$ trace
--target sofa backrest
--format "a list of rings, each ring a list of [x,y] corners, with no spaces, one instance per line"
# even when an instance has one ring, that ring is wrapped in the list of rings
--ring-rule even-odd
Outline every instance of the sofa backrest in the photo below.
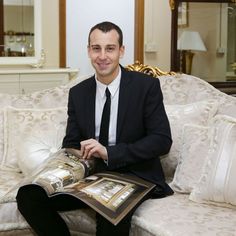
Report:
[[[223,114],[231,116],[236,117],[236,97],[231,96],[224,93],[220,91],[207,82],[199,78],[190,75],[182,74],[176,74],[174,75],[166,75],[158,76],[161,84],[164,99],[164,103],[170,105],[175,105],[177,104],[182,105],[196,102],[206,100],[214,100],[218,105],[218,109],[217,114]]]

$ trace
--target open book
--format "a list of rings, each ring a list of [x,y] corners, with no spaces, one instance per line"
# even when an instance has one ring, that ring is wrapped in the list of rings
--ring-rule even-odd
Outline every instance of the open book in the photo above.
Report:
[[[74,155],[62,150],[50,158],[37,170],[31,178],[27,180],[24,184],[37,184],[44,188],[50,197],[51,194],[70,194],[84,202],[89,206],[115,225],[119,223],[128,212],[135,207],[142,198],[155,187],[155,185],[137,177],[113,172],[93,173],[94,167],[94,161],[85,161]]]

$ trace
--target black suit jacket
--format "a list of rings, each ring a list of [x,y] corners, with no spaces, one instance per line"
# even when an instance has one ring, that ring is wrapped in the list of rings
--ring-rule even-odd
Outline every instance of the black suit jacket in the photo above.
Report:
[[[163,104],[163,98],[158,79],[138,72],[130,72],[123,68],[122,69],[119,97],[117,124],[117,130],[116,145],[107,147],[108,155],[108,166],[101,159],[97,159],[98,171],[107,170],[133,174],[152,182],[157,185],[157,191],[164,195],[173,193],[169,186],[165,182],[163,171],[160,162],[159,156],[168,153],[172,143],[170,128],[168,119]],[[63,143],[63,148],[76,148],[80,149],[80,141],[91,138],[95,138],[95,106],[96,86],[95,77],[93,76],[70,89],[68,105],[68,118],[66,134]]]

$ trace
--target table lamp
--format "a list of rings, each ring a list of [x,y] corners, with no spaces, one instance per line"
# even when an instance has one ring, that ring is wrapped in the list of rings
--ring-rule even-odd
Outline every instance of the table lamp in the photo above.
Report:
[[[203,42],[199,33],[200,32],[192,31],[183,31],[183,32],[179,38],[177,44],[177,45],[178,50],[184,51],[185,61],[185,71],[182,71],[187,74],[191,74],[192,64],[192,62],[194,54],[192,51],[206,51],[206,48]]]

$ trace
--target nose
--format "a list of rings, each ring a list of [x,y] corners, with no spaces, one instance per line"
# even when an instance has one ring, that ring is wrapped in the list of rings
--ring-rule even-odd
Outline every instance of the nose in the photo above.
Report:
[[[106,51],[107,50],[103,49],[100,51],[99,58],[102,59],[106,59],[107,56]]]

